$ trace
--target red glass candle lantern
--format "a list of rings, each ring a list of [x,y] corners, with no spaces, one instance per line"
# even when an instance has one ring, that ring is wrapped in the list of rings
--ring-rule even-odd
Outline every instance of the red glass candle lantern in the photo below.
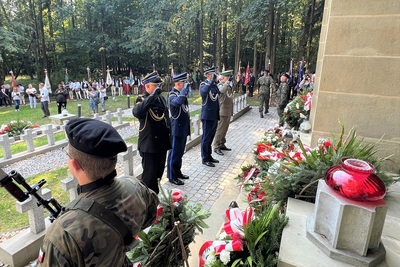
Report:
[[[386,188],[383,182],[375,173],[375,169],[372,164],[362,160],[351,158],[343,158],[341,164],[329,168],[325,174],[325,181],[331,188],[347,198],[358,201],[374,201],[382,199],[386,193]]]

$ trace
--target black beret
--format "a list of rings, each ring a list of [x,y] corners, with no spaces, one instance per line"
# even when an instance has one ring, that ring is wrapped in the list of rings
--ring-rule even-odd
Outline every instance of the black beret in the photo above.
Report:
[[[114,128],[113,126],[98,120],[85,118],[77,118],[69,121],[65,127],[66,134],[69,140],[69,144],[78,151],[97,157],[104,158],[114,158],[119,153],[127,150],[126,144],[118,132]]]
[[[177,82],[184,81],[182,82],[186,81],[187,77],[187,72],[186,72],[173,76],[173,82]]]
[[[145,76],[142,82],[144,84],[153,83],[157,84],[162,83],[162,81],[157,71],[155,71]]]
[[[212,74],[216,73],[217,69],[216,66],[211,66],[213,67],[210,67],[204,70],[204,74]]]

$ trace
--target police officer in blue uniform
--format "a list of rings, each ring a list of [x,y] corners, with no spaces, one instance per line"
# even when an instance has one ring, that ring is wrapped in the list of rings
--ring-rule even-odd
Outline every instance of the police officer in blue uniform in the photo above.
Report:
[[[156,70],[155,72],[149,74],[142,80],[146,90],[143,97],[138,97],[132,112],[135,117],[139,119],[140,124],[138,146],[138,150],[142,158],[142,168],[143,166],[142,180],[148,187],[158,194],[159,190],[158,186],[157,179],[161,179],[164,171],[167,154],[167,151],[171,148],[170,125],[169,112],[165,98],[161,94],[160,85],[162,81]]]
[[[203,133],[201,143],[202,164],[203,164],[209,167],[215,167],[215,163],[220,162],[211,156],[212,152],[212,144],[216,131],[219,118],[219,102],[218,100],[219,90],[216,83],[216,67],[214,66],[203,71],[206,76],[206,80],[200,84],[200,92],[202,99],[202,108],[201,117],[203,128]]]
[[[187,98],[188,94],[188,87],[184,85],[187,78],[187,73],[185,72],[172,77],[172,79],[175,85],[169,95],[169,102],[171,125],[172,147],[168,155],[167,175],[170,182],[176,185],[182,185],[185,183],[180,179],[187,179],[190,177],[181,173],[181,169],[182,163],[182,159],[185,149],[187,138],[190,133],[190,122],[188,100]]]

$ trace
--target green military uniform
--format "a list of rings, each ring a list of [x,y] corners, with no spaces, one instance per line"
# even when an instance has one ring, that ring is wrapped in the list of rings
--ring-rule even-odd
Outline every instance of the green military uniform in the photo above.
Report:
[[[289,90],[290,90],[287,82],[281,82],[278,89],[276,93],[276,99],[275,99],[277,107],[278,114],[280,118],[279,123],[280,126],[284,126],[283,125],[282,115],[285,108],[288,103],[287,97]]]
[[[41,253],[43,259],[38,266],[131,266],[125,255],[125,249],[123,237],[116,231],[107,224],[94,216],[80,209],[67,211],[58,218],[55,221],[48,229],[42,245]],[[141,230],[151,225],[155,218],[158,201],[156,194],[148,190],[138,179],[131,177],[124,177],[116,179],[112,179],[111,184],[102,186],[80,194],[78,198],[90,198],[115,213],[126,225],[134,236]]]
[[[66,151],[68,156],[68,167],[77,180],[79,185],[77,191],[79,195],[77,199],[70,203],[62,213],[48,228],[39,253],[38,266],[74,266],[78,267],[91,266],[132,266],[125,254],[126,248],[132,244],[134,239],[139,232],[153,223],[156,215],[156,211],[159,201],[156,194],[134,177],[126,177],[116,178],[115,164],[117,163],[117,154],[127,150],[125,142],[113,126],[97,120],[84,118],[78,118],[69,121],[65,127],[65,131],[69,141]],[[98,172],[99,176],[94,172],[89,171],[90,165],[95,165],[94,169]],[[95,164],[99,162],[105,163],[104,169]],[[110,173],[104,175],[104,171]]]
[[[270,94],[270,90],[271,84],[275,90],[275,88],[274,81],[272,77],[268,75],[263,75],[265,76],[260,77],[257,82],[258,91],[259,97],[258,95],[259,101],[259,109],[261,119],[263,116],[263,111],[265,105],[265,111],[264,113],[267,114],[269,109]]]
[[[233,114],[233,92],[230,81],[227,81],[226,83],[218,85],[220,92],[219,101],[220,109],[219,113],[220,115],[220,119],[217,126],[216,134],[214,138],[214,145],[213,143],[214,150],[226,147],[225,145],[226,141],[226,136],[229,126],[231,117]]]

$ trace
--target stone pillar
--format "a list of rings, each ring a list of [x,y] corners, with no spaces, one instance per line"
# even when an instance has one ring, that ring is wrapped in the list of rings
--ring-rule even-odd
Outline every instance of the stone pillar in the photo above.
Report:
[[[383,166],[385,170],[398,172],[400,163],[400,106],[400,88],[398,84],[398,75],[400,68],[400,34],[400,2],[396,0],[379,1],[363,0],[325,0],[325,8],[322,24],[316,72],[315,94],[312,103],[311,117],[312,131],[312,146],[316,145],[318,138],[323,137],[330,137],[331,133],[337,133],[341,130],[338,121],[343,122],[346,132],[356,126],[357,134],[362,137],[368,142],[374,143],[382,138],[376,146],[379,150],[377,156],[395,155],[391,158],[395,163],[386,162]]]

